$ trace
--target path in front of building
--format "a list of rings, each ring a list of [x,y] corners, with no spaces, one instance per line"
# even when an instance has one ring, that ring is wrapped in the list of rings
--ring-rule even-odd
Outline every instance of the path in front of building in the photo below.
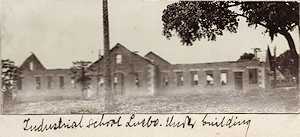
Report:
[[[165,95],[150,97],[139,97],[117,96],[114,98],[116,99],[119,111],[114,113],[294,113],[298,111],[299,99],[299,92],[295,89],[290,89],[284,90],[280,90],[258,91],[254,91],[238,94],[234,94],[231,92],[219,94],[221,93],[186,94]],[[104,98],[94,100],[84,100],[81,104],[81,100],[71,100],[49,101],[14,103],[5,104],[4,110],[5,114],[98,114],[105,113],[104,106]]]

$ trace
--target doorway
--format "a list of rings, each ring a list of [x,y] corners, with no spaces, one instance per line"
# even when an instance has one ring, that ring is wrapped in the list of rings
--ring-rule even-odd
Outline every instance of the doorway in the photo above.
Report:
[[[243,85],[242,80],[243,82],[242,77],[242,72],[234,72],[235,82],[235,90],[241,91],[242,89],[243,91]]]
[[[114,80],[113,78],[114,84],[114,93],[117,94],[122,94],[123,96],[124,92],[124,75],[119,73],[116,73],[114,76]]]

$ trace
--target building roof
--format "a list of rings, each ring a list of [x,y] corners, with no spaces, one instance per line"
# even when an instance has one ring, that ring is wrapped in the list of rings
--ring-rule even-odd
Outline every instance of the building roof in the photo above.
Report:
[[[151,51],[144,56],[144,57],[149,58],[151,57],[149,56],[151,56],[165,63],[166,64],[171,65],[171,63],[170,63],[156,54]],[[155,63],[155,60],[154,61]]]
[[[20,67],[21,68],[25,68],[25,64],[26,66],[29,62],[34,61],[37,63],[38,63],[39,67],[41,67],[44,71],[46,69],[35,55],[33,52],[26,60],[25,58],[25,60]]]
[[[117,48],[121,48],[135,56],[144,60],[152,64],[153,64],[153,62],[147,58],[141,56],[131,51],[119,43],[118,43],[109,51],[111,52]],[[93,66],[103,59],[103,55],[101,58],[97,60],[93,63],[89,66],[91,67]]]

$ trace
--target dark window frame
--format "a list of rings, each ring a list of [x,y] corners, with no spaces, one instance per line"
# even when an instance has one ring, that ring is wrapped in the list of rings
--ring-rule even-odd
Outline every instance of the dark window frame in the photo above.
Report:
[[[65,84],[64,80],[64,76],[59,76],[59,89],[64,89]]]
[[[228,85],[228,71],[226,70],[221,70],[220,75],[220,83],[222,86],[227,85]],[[222,74],[226,73],[224,74],[226,74],[226,83],[222,83],[222,76],[221,78]]]
[[[116,55],[115,53],[115,63],[118,64],[122,64],[123,62],[123,58],[122,54],[117,53]]]
[[[42,77],[39,76],[35,77],[36,87],[36,89],[40,90],[41,88],[41,78]]]
[[[206,71],[206,86],[213,86],[214,84],[215,79],[214,78],[212,69],[211,71]],[[212,79],[212,85],[207,78],[208,75],[210,75]]]
[[[53,76],[47,76],[47,89],[53,89]]]
[[[192,71],[190,72],[191,74],[191,85],[198,85],[199,83],[199,76],[197,71]],[[197,80],[195,80],[195,75],[197,75]]]
[[[249,84],[258,84],[258,69],[256,68],[252,69],[247,70],[249,71]]]
[[[177,82],[176,84],[179,88],[179,86],[183,86],[184,85],[184,81],[183,72],[176,72],[176,81],[177,79],[176,83]]]

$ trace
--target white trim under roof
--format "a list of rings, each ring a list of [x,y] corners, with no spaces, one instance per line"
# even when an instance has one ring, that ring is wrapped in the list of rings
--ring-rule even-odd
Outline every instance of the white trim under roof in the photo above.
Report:
[[[199,71],[201,70],[197,68],[195,69],[189,69],[189,71]]]
[[[175,72],[183,72],[183,70],[175,69],[177,70],[172,70]]]
[[[202,70],[207,71],[211,71],[215,69],[213,68],[205,68]]]
[[[234,69],[231,71],[236,72],[242,72],[246,70],[241,69]]]
[[[229,70],[231,68],[219,68],[219,70]]]

